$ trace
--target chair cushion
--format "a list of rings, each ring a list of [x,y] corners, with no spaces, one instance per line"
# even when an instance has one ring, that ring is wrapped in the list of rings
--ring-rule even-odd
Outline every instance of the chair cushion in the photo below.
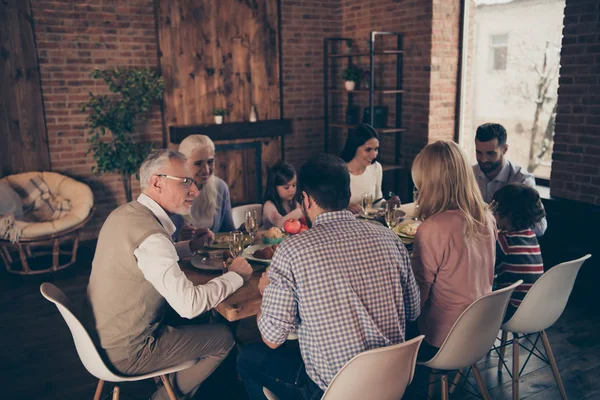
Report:
[[[71,208],[71,204],[69,200],[63,199],[61,196],[53,194],[46,183],[38,176],[34,176],[22,187],[20,194],[23,199],[23,204],[28,214],[30,213],[38,222],[53,221],[61,218],[65,216]]]
[[[54,221],[40,222],[30,224],[23,228],[21,238],[34,238],[52,234],[67,230],[83,221],[89,214],[94,204],[94,199],[93,194],[89,186],[64,175],[53,172],[30,172],[12,175],[0,179],[0,182],[7,182],[17,193],[34,177],[38,177],[47,184],[50,192],[66,200],[69,200],[71,204],[71,210],[64,216]]]
[[[0,216],[6,215],[12,213],[16,219],[21,219],[23,216],[23,206],[21,198],[18,194],[8,183],[4,181],[0,181]]]

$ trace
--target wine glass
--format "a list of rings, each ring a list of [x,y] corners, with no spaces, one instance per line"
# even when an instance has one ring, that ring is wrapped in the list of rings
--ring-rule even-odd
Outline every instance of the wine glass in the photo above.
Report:
[[[252,241],[253,242],[254,242],[256,233],[258,230],[257,211],[253,209],[251,210],[246,210],[245,215],[245,223],[246,231],[251,235]]]
[[[415,185],[413,188],[413,201],[415,205],[414,208],[414,214],[413,218],[415,221],[418,220],[417,216],[416,216],[418,213],[419,205],[417,201],[418,200],[419,190]]]
[[[362,197],[362,205],[365,215],[368,215],[371,211],[373,207],[373,194],[369,193],[365,193]]]
[[[385,221],[389,228],[392,229],[397,225],[398,220],[397,216],[398,214],[397,212],[398,210],[394,208],[389,208],[391,209],[386,209],[385,217]]]
[[[229,248],[234,258],[239,256],[242,253],[243,249],[243,233],[239,231],[234,231],[229,233]]]

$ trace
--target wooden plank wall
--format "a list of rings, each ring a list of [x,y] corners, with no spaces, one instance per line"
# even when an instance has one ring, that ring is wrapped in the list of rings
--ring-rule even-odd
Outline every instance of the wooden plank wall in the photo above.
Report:
[[[165,79],[164,116],[166,128],[173,125],[194,125],[215,123],[211,112],[215,107],[228,109],[230,115],[225,118],[225,123],[248,121],[251,108],[255,104],[259,120],[280,119],[280,82],[278,0],[241,1],[237,0],[208,0],[199,2],[188,0],[156,0],[160,62],[162,73]],[[218,152],[217,157],[218,167],[216,172],[230,185],[233,204],[259,201],[263,187],[256,188],[255,150],[250,149],[235,149]],[[266,138],[261,140],[261,173],[265,178],[267,168],[281,158],[281,147],[279,138]],[[218,146],[248,143],[248,140],[235,140],[217,142]]]
[[[32,14],[29,0],[5,0],[0,3],[0,79],[2,83],[0,87],[0,177],[20,172],[50,169],[50,162],[43,106],[38,62],[32,23]]]

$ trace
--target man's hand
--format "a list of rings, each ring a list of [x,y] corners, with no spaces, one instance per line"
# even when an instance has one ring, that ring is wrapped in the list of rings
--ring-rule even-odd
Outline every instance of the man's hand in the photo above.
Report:
[[[194,232],[192,237],[190,241],[190,248],[192,252],[196,252],[199,249],[210,245],[213,243],[215,235],[210,229],[206,228],[193,228]]]
[[[351,203],[350,205],[349,203],[348,210],[350,211],[354,214],[358,214],[362,212],[363,210],[362,206],[358,205],[360,204]]]
[[[269,277],[268,279],[268,274],[267,272],[263,272],[259,281],[258,286],[259,291],[261,295],[262,296],[266,287],[270,282]]]
[[[242,277],[245,284],[249,279],[253,273],[253,269],[247,261],[247,260],[241,257],[236,257],[231,263],[228,267],[228,271],[237,273]]]

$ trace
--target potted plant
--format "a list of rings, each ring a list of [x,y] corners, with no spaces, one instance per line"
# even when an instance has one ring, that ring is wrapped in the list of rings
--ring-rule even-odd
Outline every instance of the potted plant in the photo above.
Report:
[[[356,85],[362,75],[362,71],[356,67],[351,66],[343,70],[342,77],[345,82],[345,86],[346,90],[351,91],[355,89]]]
[[[217,124],[221,124],[223,123],[223,119],[225,115],[228,115],[228,111],[226,109],[220,108],[214,108],[212,114],[214,117],[216,125]]]
[[[89,94],[89,100],[82,105],[82,111],[89,111],[86,127],[90,129],[90,136],[87,140],[91,145],[86,155],[91,153],[97,165],[92,167],[92,171],[98,175],[104,173],[120,173],[127,201],[132,201],[131,178],[133,174],[139,179],[138,171],[139,167],[152,149],[152,143],[137,143],[132,134],[138,115],[148,112],[156,102],[162,98],[164,90],[164,80],[149,68],[129,68],[125,69],[115,68],[102,70],[95,69],[91,74],[92,78],[103,80],[114,95],[101,95]]]

